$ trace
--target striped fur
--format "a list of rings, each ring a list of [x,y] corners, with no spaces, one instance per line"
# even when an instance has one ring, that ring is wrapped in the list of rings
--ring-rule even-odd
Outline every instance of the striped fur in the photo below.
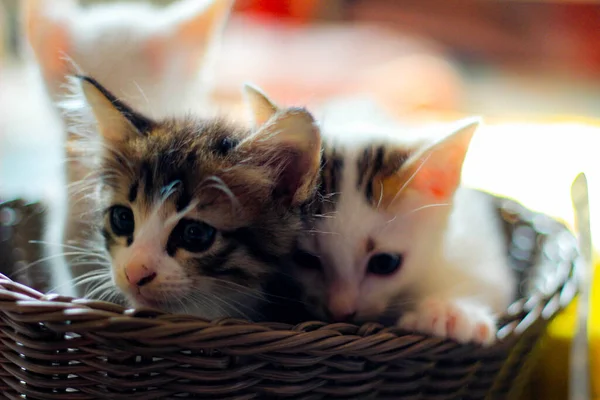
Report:
[[[285,110],[262,129],[252,131],[232,125],[223,120],[189,117],[154,121],[140,115],[122,103],[91,78],[83,78],[85,95],[94,110],[103,144],[97,151],[95,169],[98,175],[96,224],[98,228],[98,244],[103,243],[110,260],[112,281],[132,304],[151,306],[174,312],[188,312],[207,318],[234,316],[255,319],[276,318],[286,320],[303,318],[299,288],[289,279],[292,254],[302,229],[301,205],[313,195],[310,191],[302,192],[298,189],[305,180],[316,180],[316,170],[308,169],[313,163],[319,164],[319,146],[307,146],[318,134],[309,113],[298,109]],[[185,220],[200,221],[217,229],[214,243],[204,251],[194,253],[179,246],[178,225]],[[150,260],[157,277],[148,285],[134,287],[127,274],[127,265],[135,260],[140,250],[140,256]],[[134,212],[135,228],[131,236],[120,236],[111,225],[111,211],[114,206],[128,207]],[[120,123],[123,132],[115,132]]]
[[[357,152],[360,155],[353,160],[354,167],[357,171],[355,182],[356,190],[362,194],[367,203],[375,208],[380,204],[379,194],[381,181],[397,173],[412,154],[418,149],[409,147],[402,149],[398,149],[382,144],[366,143],[359,146]],[[340,194],[344,168],[347,168],[344,156],[344,148],[336,147],[335,143],[326,141],[323,149],[320,180],[318,190],[321,200],[315,203],[313,211],[318,214],[322,214],[334,211],[336,200]]]

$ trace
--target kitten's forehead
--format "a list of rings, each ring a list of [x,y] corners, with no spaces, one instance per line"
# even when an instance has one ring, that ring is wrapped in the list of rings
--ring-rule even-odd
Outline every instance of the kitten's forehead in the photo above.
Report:
[[[425,125],[393,125],[359,124],[324,127],[324,152],[322,160],[321,187],[320,194],[328,200],[321,205],[321,212],[334,211],[336,202],[342,191],[348,192],[345,197],[357,192],[371,207],[380,208],[384,194],[383,181],[394,175],[398,175],[399,190],[402,186],[402,178],[398,173],[411,165],[423,150],[446,135],[450,124],[446,123],[434,123]]]
[[[107,160],[106,171],[116,170],[120,172],[118,182],[108,182],[127,202],[134,203],[141,209],[149,209],[159,202],[174,203],[176,211],[180,211],[189,205],[192,200],[205,195],[203,200],[209,201],[208,193],[200,193],[201,186],[209,180],[211,184],[233,185],[237,177],[242,177],[245,171],[235,166],[240,161],[228,154],[241,139],[248,134],[245,130],[231,126],[219,120],[196,120],[190,119],[169,120],[152,126],[149,131],[122,144],[122,148],[118,149],[114,155]]]
[[[322,158],[320,195],[328,200],[322,204],[323,212],[332,211],[335,207],[336,202],[345,191],[347,197],[356,192],[361,194],[366,202],[372,205],[377,205],[377,197],[375,181],[383,177],[396,173],[419,148],[418,143],[409,143],[399,144],[384,139],[363,143],[343,144],[331,141],[326,143]]]

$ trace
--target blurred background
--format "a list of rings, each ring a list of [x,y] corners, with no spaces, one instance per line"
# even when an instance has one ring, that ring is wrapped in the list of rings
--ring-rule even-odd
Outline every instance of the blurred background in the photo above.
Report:
[[[416,75],[417,82],[409,90],[424,90],[423,97],[440,97],[429,105],[445,110],[492,115],[533,116],[562,114],[600,116],[598,104],[600,79],[600,6],[594,1],[552,1],[392,0],[238,0],[235,5],[235,12],[228,25],[219,70],[224,78],[217,80],[219,97],[236,97],[239,92],[238,81],[252,77],[262,85],[280,87],[281,95],[294,101],[310,101],[342,92],[370,68],[384,66],[397,67],[386,77],[386,84],[407,80],[406,75]],[[21,56],[22,37],[18,16],[19,0],[2,0],[6,15],[2,24],[2,54],[5,63]],[[427,53],[451,65],[424,65],[425,70],[405,71],[399,63],[389,66],[393,61]],[[112,1],[82,0],[81,4],[106,3]],[[165,0],[153,0],[158,4],[173,3]],[[419,77],[431,73],[422,83]],[[378,74],[385,74],[386,69],[379,69]]]

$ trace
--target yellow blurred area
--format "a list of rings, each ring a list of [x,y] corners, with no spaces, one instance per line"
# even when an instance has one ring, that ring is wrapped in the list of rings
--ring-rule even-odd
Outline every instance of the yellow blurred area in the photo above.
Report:
[[[570,346],[574,333],[577,316],[577,299],[551,322],[539,348],[540,358],[531,380],[529,391],[523,399],[563,400],[568,398],[568,389]],[[590,349],[589,353],[591,386],[591,400],[600,400],[600,275],[596,272],[592,286],[591,307],[589,311],[588,328],[588,337]],[[596,256],[595,268],[597,272],[600,261]]]
[[[570,197],[570,185],[577,174],[582,171],[587,174],[590,192],[592,235],[598,230],[600,213],[595,213],[594,204],[598,204],[598,181],[600,165],[595,159],[598,147],[596,142],[600,136],[600,121],[578,118],[563,117],[539,122],[507,122],[492,120],[481,129],[474,140],[464,171],[464,183],[518,199],[530,208],[550,214],[573,226],[573,210]],[[568,388],[570,345],[574,332],[577,315],[577,301],[575,301],[552,321],[540,346],[540,359],[532,378],[530,391],[524,399],[564,400],[568,398]],[[588,324],[593,399],[600,399],[600,274],[596,272],[593,279]],[[594,247],[598,250],[600,235],[593,235]],[[600,259],[595,256],[595,265],[600,264]]]

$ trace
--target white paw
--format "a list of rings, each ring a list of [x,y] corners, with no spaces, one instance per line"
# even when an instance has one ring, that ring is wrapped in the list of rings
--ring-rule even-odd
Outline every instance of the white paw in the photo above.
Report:
[[[405,313],[398,321],[398,327],[408,331],[417,331],[455,340],[460,343],[474,342],[483,345],[492,345],[496,339],[497,328],[494,316],[482,306],[466,302],[430,298],[423,301],[418,305],[415,311]]]

